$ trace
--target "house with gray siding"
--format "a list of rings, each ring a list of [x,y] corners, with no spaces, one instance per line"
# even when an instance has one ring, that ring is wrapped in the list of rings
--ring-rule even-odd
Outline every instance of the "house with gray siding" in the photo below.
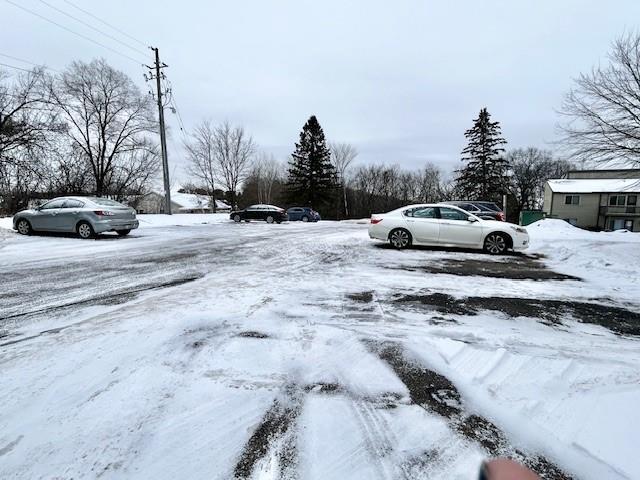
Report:
[[[545,186],[544,205],[543,209],[547,217],[562,219],[578,227],[596,230],[616,230],[625,229],[636,232],[640,232],[640,205],[638,201],[640,197],[640,170],[579,171],[569,172],[566,178],[549,180]]]

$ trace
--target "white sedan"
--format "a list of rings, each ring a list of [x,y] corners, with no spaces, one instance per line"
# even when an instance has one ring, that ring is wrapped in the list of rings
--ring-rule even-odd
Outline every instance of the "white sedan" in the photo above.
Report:
[[[419,204],[406,206],[384,214],[374,214],[370,219],[369,236],[373,239],[388,241],[396,248],[401,249],[414,245],[460,247],[482,249],[492,254],[502,254],[510,249],[517,251],[526,249],[529,244],[529,237],[525,228],[511,223],[491,220],[484,220],[453,205],[433,204]]]

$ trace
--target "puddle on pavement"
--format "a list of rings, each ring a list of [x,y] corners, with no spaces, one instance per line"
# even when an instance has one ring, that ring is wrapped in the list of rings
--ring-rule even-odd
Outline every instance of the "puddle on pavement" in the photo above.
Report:
[[[473,297],[457,298],[447,294],[439,293],[419,294],[401,295],[394,299],[392,303],[423,308],[444,314],[461,315],[475,315],[484,310],[501,312],[511,317],[527,317],[540,319],[549,324],[562,324],[563,320],[574,319],[580,322],[602,326],[618,334],[635,336],[640,335],[640,313],[623,308],[593,303],[543,299],[531,299],[515,297]]]

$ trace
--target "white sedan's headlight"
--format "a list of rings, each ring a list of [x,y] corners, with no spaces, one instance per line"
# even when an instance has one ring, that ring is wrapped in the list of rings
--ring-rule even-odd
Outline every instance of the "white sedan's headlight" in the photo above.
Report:
[[[527,230],[525,228],[517,226],[511,226],[511,230],[512,229],[519,233],[526,234],[527,234]]]

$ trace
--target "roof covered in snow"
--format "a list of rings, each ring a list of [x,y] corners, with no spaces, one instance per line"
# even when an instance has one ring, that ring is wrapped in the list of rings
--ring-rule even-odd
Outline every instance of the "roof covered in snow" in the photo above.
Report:
[[[176,192],[171,192],[171,201],[179,205],[180,205],[180,210],[191,210],[208,209],[210,204],[210,200],[209,196]],[[228,204],[220,200],[216,200],[216,209],[226,209],[230,208]]]
[[[551,190],[556,193],[607,193],[630,192],[640,192],[640,179],[626,179],[557,179],[549,180],[548,184]]]

